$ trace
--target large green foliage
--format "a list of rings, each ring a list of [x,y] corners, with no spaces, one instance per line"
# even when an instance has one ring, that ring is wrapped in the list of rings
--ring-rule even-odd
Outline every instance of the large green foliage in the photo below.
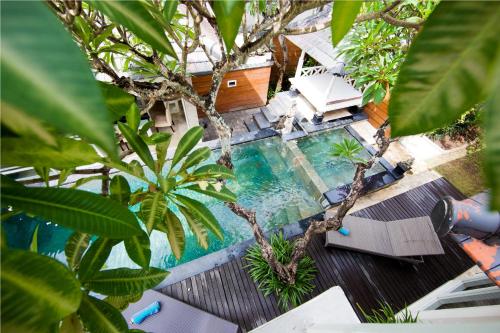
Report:
[[[62,319],[78,309],[81,299],[80,284],[62,264],[53,259],[30,252],[18,250],[2,249],[1,254],[1,264],[2,268],[1,275],[2,293],[1,297],[2,313],[2,319],[1,323],[2,331],[9,332],[19,331],[38,332]]]
[[[282,309],[286,310],[291,307],[295,307],[301,304],[305,296],[312,292],[314,285],[312,284],[317,272],[313,259],[309,256],[305,256],[299,261],[294,284],[289,284],[281,280],[264,258],[260,246],[255,245],[249,248],[245,257],[248,263],[246,267],[253,280],[257,283],[260,290],[267,296],[273,294],[277,296],[278,300],[278,304]],[[281,232],[280,234],[275,234],[270,237],[270,242],[275,257],[281,264],[287,264],[290,262],[294,248],[293,241],[286,240]]]
[[[498,75],[500,71],[500,42],[498,38],[500,31],[497,23],[500,19],[500,4],[496,2],[481,3],[465,2],[442,2],[430,16],[423,29],[414,42],[403,65],[390,103],[389,112],[393,135],[405,135],[423,132],[450,124],[477,103],[486,101],[485,107],[486,167],[486,174],[492,193],[492,208],[500,209],[500,165],[498,159],[500,148],[497,132],[500,125],[498,114],[499,108],[495,100],[499,94]]]
[[[67,266],[37,253],[37,232],[32,237],[31,251],[10,250],[2,237],[2,330],[43,332],[56,330],[60,326],[62,331],[80,330],[82,325],[90,332],[126,332],[127,324],[115,306],[122,308],[141,297],[143,291],[154,287],[166,278],[168,271],[150,267],[151,254],[149,234],[155,229],[164,233],[176,258],[181,258],[185,245],[183,217],[203,248],[208,248],[208,231],[222,239],[223,233],[217,220],[202,202],[190,198],[190,193],[199,193],[220,200],[235,201],[236,197],[219,179],[235,178],[232,171],[224,167],[213,165],[202,166],[211,155],[210,148],[196,148],[203,135],[202,127],[191,128],[180,140],[170,163],[167,158],[171,135],[167,133],[147,134],[152,122],[140,126],[140,114],[133,97],[115,86],[95,82],[82,54],[63,27],[42,3],[2,3],[2,111],[2,165],[34,167],[48,187],[27,187],[6,177],[1,177],[1,203],[8,211],[6,217],[23,211],[75,230],[66,243],[65,250]],[[92,34],[88,17],[76,16],[73,24],[83,47],[95,54],[128,53],[131,47],[126,45],[112,45],[109,41],[118,26],[130,29],[134,43],[160,52],[159,57],[165,59],[163,52],[175,57],[166,33],[179,22],[175,3],[165,5],[163,15],[152,2],[99,2],[83,6],[88,11],[101,10],[111,22],[97,34]],[[76,168],[98,162],[123,173],[109,176],[106,172],[80,179],[70,188],[59,188]],[[128,255],[141,269],[105,269],[105,264],[114,245],[123,242]],[[118,121],[118,129],[138,156],[129,163],[117,159],[112,121],[126,118],[126,123]],[[73,189],[93,180],[103,181],[103,195]],[[132,193],[126,175],[141,179],[147,186]],[[51,170],[60,171],[57,188],[48,186]],[[102,301],[89,295],[93,291],[109,297]],[[140,204],[139,214],[133,213],[127,207]],[[153,174],[143,171],[146,166]],[[162,22],[164,17],[172,22]]]
[[[216,17],[217,23],[223,38],[226,47],[227,53],[230,53],[236,39],[242,19],[243,14],[245,10],[245,2],[237,0],[221,0],[212,2],[212,7]]]
[[[355,24],[352,30],[346,37],[344,42],[340,44],[340,51],[344,56],[347,64],[346,68],[355,82],[356,88],[364,88],[363,97],[363,104],[373,101],[377,104],[383,100],[390,88],[394,86],[398,74],[399,68],[416,33],[414,29],[391,25],[383,20],[370,20]],[[436,1],[404,1],[397,9],[397,18],[404,21],[414,22],[423,20],[429,15],[435,5]],[[375,12],[379,12],[385,8],[386,3],[374,1],[363,3],[361,14],[369,14]],[[342,7],[350,7],[353,11],[354,2],[348,2]],[[336,23],[332,20],[332,30]],[[344,24],[350,23],[342,20]],[[335,4],[333,10],[335,16]]]
[[[109,116],[104,105],[102,96],[97,86],[84,56],[69,35],[42,2],[25,2],[9,1],[2,3],[1,25],[2,31],[1,63],[2,79],[2,113],[16,113],[29,120],[40,121],[63,133],[77,134],[99,145],[110,153],[115,152],[112,127]],[[23,135],[15,122],[9,122],[10,129]]]

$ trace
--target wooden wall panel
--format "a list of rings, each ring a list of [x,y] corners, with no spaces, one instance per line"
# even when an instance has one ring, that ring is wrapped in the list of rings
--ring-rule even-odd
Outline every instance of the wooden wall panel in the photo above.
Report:
[[[288,61],[286,69],[286,73],[290,74],[294,74],[297,67],[298,61],[300,57],[302,50],[292,42],[285,37],[285,42],[287,47],[288,55]],[[283,51],[281,48],[277,37],[273,38],[273,42],[275,50],[275,54],[278,61],[281,63],[283,58]],[[278,79],[278,70],[277,66],[273,65],[271,75],[271,81],[274,82]]]
[[[219,113],[227,112],[263,106],[267,103],[267,96],[271,67],[256,68],[233,71],[226,74],[221,85],[216,101],[216,108]],[[192,76],[192,82],[193,86],[197,93],[204,95],[209,92],[212,80],[211,75],[205,75],[203,76]],[[237,80],[237,86],[231,88],[227,87],[228,80]],[[199,112],[201,117],[204,115]]]
[[[363,111],[367,114],[369,123],[376,128],[380,127],[385,121],[388,117],[388,101],[387,99],[378,104],[371,102],[366,104]],[[386,131],[386,135],[390,135],[390,127]]]

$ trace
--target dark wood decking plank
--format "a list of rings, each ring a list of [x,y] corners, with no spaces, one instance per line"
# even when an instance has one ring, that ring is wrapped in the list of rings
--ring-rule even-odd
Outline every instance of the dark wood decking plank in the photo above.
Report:
[[[308,254],[314,259],[319,272],[315,280],[316,289],[305,299],[309,299],[335,285],[341,286],[358,316],[360,312],[355,305],[359,303],[366,312],[378,307],[378,301],[386,301],[397,310],[414,301],[470,268],[473,264],[466,254],[449,238],[443,239],[442,244],[446,255],[425,257],[423,264],[413,265],[402,263],[396,260],[334,248],[324,248],[322,235],[315,235],[308,248]],[[262,294],[244,269],[245,261],[240,258],[161,289],[166,294],[238,324],[245,331],[253,328],[280,315],[282,311],[278,308],[275,296],[266,297]],[[444,179],[438,179],[354,213],[353,215],[362,217],[388,221],[428,215],[438,200],[447,194],[457,199],[464,199],[463,195]]]
[[[221,276],[224,282],[224,288],[225,292],[229,295],[228,300],[230,305],[229,306],[230,312],[232,312],[234,317],[235,323],[238,323],[239,326],[243,328],[246,326],[242,316],[242,311],[240,308],[239,302],[235,293],[236,292],[231,278],[229,268],[227,263],[220,266],[221,270]]]

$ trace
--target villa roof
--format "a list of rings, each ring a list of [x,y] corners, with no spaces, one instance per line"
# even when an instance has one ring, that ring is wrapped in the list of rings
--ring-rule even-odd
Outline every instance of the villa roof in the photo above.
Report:
[[[296,35],[289,35],[285,37],[292,42],[322,65],[328,68],[337,67],[339,63],[343,63],[342,58],[339,56],[338,49],[333,47],[331,40],[331,30],[328,28],[322,30],[306,34]]]
[[[323,112],[340,109],[361,104],[362,98],[362,93],[351,85],[344,81],[344,79],[329,72],[307,76],[303,76],[296,78],[290,79],[294,86],[315,108],[318,112]]]

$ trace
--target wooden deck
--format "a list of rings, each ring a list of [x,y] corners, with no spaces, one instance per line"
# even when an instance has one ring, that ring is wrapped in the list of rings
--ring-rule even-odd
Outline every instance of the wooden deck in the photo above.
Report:
[[[308,249],[309,254],[314,258],[319,272],[315,281],[316,288],[309,298],[313,297],[335,285],[341,286],[359,317],[362,318],[356,304],[360,305],[365,311],[378,307],[378,301],[387,301],[397,310],[415,301],[439,286],[470,268],[473,264],[466,254],[450,239],[443,240],[442,244],[446,255],[426,257],[423,264],[413,265],[386,258],[343,250],[324,247],[324,235],[318,235],[313,240]],[[258,290],[244,269],[245,261],[240,257],[213,269],[191,277],[162,289],[165,294],[238,324],[244,332],[259,326],[281,314],[274,297],[264,297]],[[444,195],[450,195],[459,200],[465,197],[442,178],[362,210],[352,215],[388,221],[426,215],[430,213],[436,201]]]

